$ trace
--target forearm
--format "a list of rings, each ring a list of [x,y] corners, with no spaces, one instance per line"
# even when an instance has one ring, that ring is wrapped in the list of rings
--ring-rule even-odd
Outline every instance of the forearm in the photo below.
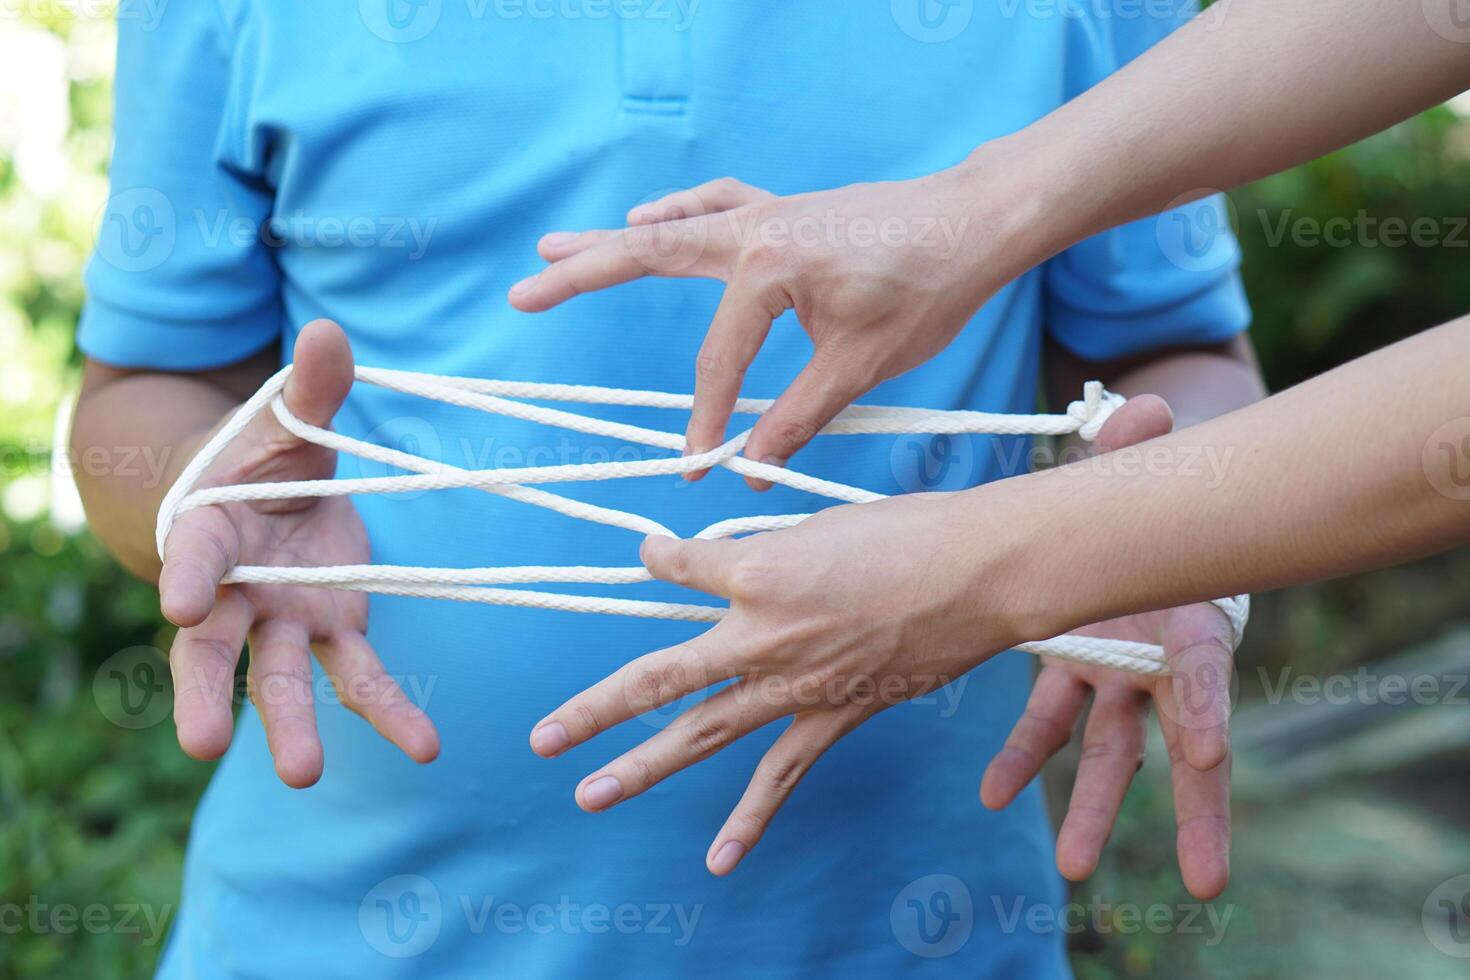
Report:
[[[1113,362],[1085,361],[1052,344],[1046,354],[1048,392],[1053,403],[1062,405],[1074,398],[1086,381],[1101,380],[1111,391],[1129,397],[1150,393],[1163,398],[1173,410],[1176,430],[1248,405],[1266,396],[1264,384],[1249,340],[1243,335],[1221,344],[1180,349]]]
[[[1470,465],[1470,390],[1463,384],[1463,365],[1470,348],[1470,317],[1414,337],[1254,405],[1126,451],[954,495],[943,503],[961,553],[1003,555],[1017,610],[1017,623],[1049,635],[1115,615],[1320,579],[1404,561],[1470,541],[1470,489],[1460,468]]]
[[[125,371],[89,361],[70,436],[76,479],[92,531],[127,569],[145,579],[155,581],[161,566],[154,546],[154,527],[159,504],[176,477],[215,427],[269,372],[273,359],[258,358],[224,370],[189,374]]]
[[[1007,140],[997,154],[982,147],[971,160],[1024,161],[1025,179],[1047,202],[1043,251],[1049,254],[1109,227],[1148,216],[1216,189],[1228,189],[1331,152],[1470,88],[1470,45],[1446,39],[1431,24],[1451,25],[1454,0],[1428,0],[1281,2],[1277,0],[1223,0],[1102,83]]]

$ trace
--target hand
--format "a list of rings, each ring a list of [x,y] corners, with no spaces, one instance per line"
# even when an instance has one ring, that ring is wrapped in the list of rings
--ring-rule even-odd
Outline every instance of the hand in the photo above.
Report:
[[[234,674],[243,643],[249,639],[248,689],[262,719],[278,775],[290,787],[308,787],[322,775],[323,757],[315,722],[310,657],[314,652],[345,704],[416,761],[429,762],[438,754],[438,735],[432,723],[387,674],[365,636],[368,607],[367,595],[303,587],[218,584],[235,564],[318,566],[368,563],[370,550],[365,528],[349,498],[335,497],[208,506],[181,514],[168,537],[159,585],[163,612],[180,628],[169,655],[175,691],[174,716],[180,745],[191,757],[208,760],[222,756],[231,741]],[[335,470],[335,453],[293,436],[265,411],[239,436],[207,472],[200,486],[329,478]],[[293,371],[284,390],[285,401],[297,418],[327,427],[353,384],[353,358],[344,332],[334,323],[317,320],[298,336]]]
[[[730,598],[730,612],[721,623],[687,642],[636,659],[552,712],[531,733],[531,747],[544,758],[557,755],[617,724],[725,680],[739,679],[693,706],[654,736],[580,782],[575,799],[585,810],[598,811],[630,798],[770,722],[791,715],[791,723],[765,755],[747,789],[707,853],[707,866],[716,875],[726,875],[759,840],[766,826],[809,768],[833,742],[882,709],[944,686],[1020,637],[1007,634],[996,608],[1005,602],[1004,575],[989,576],[984,593],[967,586],[962,561],[975,562],[973,543],[955,540],[943,513],[947,494],[904,496],[827,510],[790,529],[734,540],[683,540],[650,536],[643,545],[642,559],[655,577]],[[1002,569],[1009,553],[998,547],[986,557]],[[857,555],[883,554],[882,562],[853,559]]]
[[[960,167],[917,180],[853,185],[835,190],[782,198],[726,177],[633,209],[627,230],[550,234],[541,239],[538,252],[552,265],[511,289],[510,303],[528,313],[547,310],[577,295],[650,275],[715,278],[728,285],[697,358],[694,408],[687,432],[687,453],[705,452],[721,444],[745,375],[778,315],[793,308],[814,345],[811,361],[757,423],[744,453],[751,459],[782,465],[840,411],[879,383],[918,366],[944,349],[994,291],[1046,256],[1032,240],[1041,224],[1022,212],[1028,198],[991,191],[984,185],[1016,167],[1002,158],[999,144],[990,144]],[[757,490],[770,484],[752,479]]]
[[[1069,743],[1090,691],[1093,697],[1069,809],[1057,839],[1057,869],[1070,880],[1082,880],[1093,874],[1134,775],[1142,765],[1150,702],[1158,707],[1158,721],[1169,754],[1177,825],[1177,857],[1186,887],[1195,897],[1208,901],[1222,892],[1229,880],[1230,820],[1230,749],[1228,727],[1234,639],[1227,617],[1213,604],[1203,603],[1107,621],[1075,632],[1162,645],[1173,676],[1151,677],[1045,658],[1023,715],[983,777],[980,799],[990,809],[1004,808],[1039,773],[1044,762]],[[1167,407],[1159,398],[1135,398],[1104,427],[1093,450],[1105,452],[1169,433],[1173,423]]]

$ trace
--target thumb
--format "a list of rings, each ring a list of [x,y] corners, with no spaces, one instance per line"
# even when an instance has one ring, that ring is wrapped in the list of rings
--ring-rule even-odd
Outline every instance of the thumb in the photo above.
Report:
[[[681,540],[659,535],[650,535],[640,547],[640,557],[648,570],[655,578],[725,598],[730,598],[731,572],[741,541],[729,539],[710,540],[700,539]]]
[[[323,428],[328,426],[348,395],[354,380],[354,362],[347,336],[339,325],[329,320],[319,319],[308,324],[299,334],[294,348],[293,371],[286,383],[283,395],[286,405],[295,416],[305,422]]]
[[[817,353],[787,389],[759,419],[746,446],[745,455],[750,459],[782,466],[836,416],[867,390],[867,386],[845,378],[840,367],[834,370],[818,348]],[[764,491],[771,486],[765,480],[747,479],[752,488]]]
[[[1096,454],[1109,452],[1140,443],[1169,434],[1173,429],[1174,420],[1172,411],[1164,399],[1156,395],[1145,394],[1131,398],[1107,420],[1092,445],[1092,452]]]

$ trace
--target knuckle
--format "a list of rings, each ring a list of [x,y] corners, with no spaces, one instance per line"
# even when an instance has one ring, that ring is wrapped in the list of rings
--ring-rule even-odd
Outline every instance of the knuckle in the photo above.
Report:
[[[577,726],[584,732],[595,732],[600,731],[602,727],[598,715],[590,705],[584,702],[578,702],[572,706],[572,715],[575,716]]]
[[[749,554],[736,558],[729,569],[729,583],[732,597],[748,598],[758,594],[770,579],[772,571],[769,562],[764,556]]]
[[[658,780],[657,773],[647,759],[640,756],[629,760],[632,770],[633,785],[641,791],[654,785]]]
[[[806,770],[806,763],[800,756],[784,755],[779,757],[768,759],[761,767],[761,778],[767,791],[778,797],[783,797],[789,794],[800,781]]]
[[[655,706],[663,703],[677,687],[677,664],[641,666],[631,673],[629,686],[630,700],[635,706]]]
[[[682,732],[683,737],[688,748],[700,758],[711,755],[728,744],[731,738],[731,728],[721,721],[705,717],[697,717],[690,720]]]
[[[800,446],[810,441],[816,436],[819,427],[808,418],[803,417],[782,418],[772,425],[771,433],[783,446]]]
[[[702,382],[721,382],[740,376],[741,372],[736,362],[726,354],[706,347],[701,350],[696,358],[695,366],[696,378]]]
[[[733,836],[746,841],[751,841],[759,838],[762,834],[767,823],[767,816],[761,811],[754,809],[742,809],[731,816],[730,823],[737,831]]]

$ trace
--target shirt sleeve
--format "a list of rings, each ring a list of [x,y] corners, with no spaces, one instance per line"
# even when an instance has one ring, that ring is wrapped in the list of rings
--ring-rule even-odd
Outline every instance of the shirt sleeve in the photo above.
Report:
[[[156,19],[119,18],[115,105],[115,142],[110,174],[111,189],[85,279],[88,295],[79,326],[78,345],[89,356],[118,366],[198,371],[239,361],[281,337],[283,323],[279,270],[259,231],[271,213],[272,197],[266,181],[224,161],[222,151],[231,90],[230,48],[216,0],[169,4],[166,14]]]
[[[1158,216],[1112,229],[1061,252],[1044,266],[1046,328],[1057,341],[1081,357],[1093,360],[1114,359],[1161,347],[1221,342],[1245,330],[1250,325],[1250,310],[1239,275],[1239,247],[1232,229],[1228,199],[1216,193],[1196,202],[1169,209]],[[1138,4],[1129,15],[1100,16],[1098,5],[1083,4],[1070,26],[1066,97],[1071,98],[1112,74],[1194,15],[1193,3]]]

